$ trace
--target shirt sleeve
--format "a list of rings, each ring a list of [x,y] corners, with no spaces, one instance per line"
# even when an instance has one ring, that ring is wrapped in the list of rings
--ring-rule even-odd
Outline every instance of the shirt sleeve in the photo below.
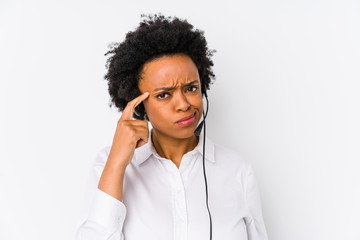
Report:
[[[245,188],[245,195],[246,203],[248,207],[250,215],[246,222],[248,236],[248,240],[268,240],[268,238],[265,226],[262,215],[262,210],[261,206],[260,195],[257,184],[252,167],[249,165],[247,170]]]
[[[76,233],[76,240],[123,240],[124,236],[122,231],[124,222],[126,215],[126,208],[123,202],[102,191],[97,187],[108,156],[107,148],[105,148],[98,152],[89,177],[85,193],[82,217]]]

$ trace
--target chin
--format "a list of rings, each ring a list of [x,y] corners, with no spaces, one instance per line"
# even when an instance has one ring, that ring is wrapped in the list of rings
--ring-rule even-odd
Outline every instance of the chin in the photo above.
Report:
[[[177,135],[176,133],[177,137],[177,138],[182,139],[186,139],[192,137],[194,134],[194,132],[196,128],[191,128],[190,130],[190,128],[187,130],[179,131]]]
[[[169,127],[165,129],[167,130],[163,130],[160,128],[155,127],[157,126],[153,126],[153,128],[156,132],[158,134],[172,138],[177,139],[186,139],[191,137],[194,136],[194,131],[195,131],[198,124],[198,121],[195,121],[194,123],[188,126],[181,126],[175,125],[175,126],[171,128]]]
[[[165,132],[157,130],[157,132],[163,135],[165,135],[172,138],[179,139],[186,139],[192,137],[194,134],[195,128],[187,128],[189,129],[175,130],[171,132]]]

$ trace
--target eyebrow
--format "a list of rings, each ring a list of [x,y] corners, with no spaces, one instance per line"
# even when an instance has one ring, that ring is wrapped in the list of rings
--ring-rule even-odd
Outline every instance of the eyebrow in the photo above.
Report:
[[[173,87],[174,86],[170,87],[166,87],[158,88],[154,89],[154,91],[162,91],[160,90],[165,91],[169,91],[174,89],[177,87]],[[198,80],[194,80],[194,81],[188,83],[183,86],[186,86],[184,87],[189,86],[195,83],[198,83]]]

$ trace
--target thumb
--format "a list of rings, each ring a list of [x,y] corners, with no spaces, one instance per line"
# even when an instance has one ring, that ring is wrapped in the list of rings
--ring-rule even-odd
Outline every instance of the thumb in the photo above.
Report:
[[[137,141],[136,148],[140,147],[146,144],[148,142],[145,142],[145,141],[141,139]]]

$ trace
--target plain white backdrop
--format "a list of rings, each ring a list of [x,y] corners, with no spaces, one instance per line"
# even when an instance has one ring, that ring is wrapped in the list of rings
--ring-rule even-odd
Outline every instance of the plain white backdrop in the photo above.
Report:
[[[0,239],[62,240],[73,239],[78,221],[83,194],[91,165],[100,149],[111,144],[119,114],[115,107],[110,108],[106,82],[104,78],[107,44],[124,40],[125,34],[138,26],[141,13],[162,13],[186,19],[197,28],[204,30],[210,48],[218,50],[214,57],[216,80],[209,92],[210,107],[207,123],[207,134],[213,141],[236,149],[253,164],[262,199],[263,213],[269,237],[273,240],[360,240],[360,152],[360,95],[360,1],[307,0],[289,1],[282,0],[228,1],[104,1],[69,1],[8,1],[0,0],[0,147]]]

